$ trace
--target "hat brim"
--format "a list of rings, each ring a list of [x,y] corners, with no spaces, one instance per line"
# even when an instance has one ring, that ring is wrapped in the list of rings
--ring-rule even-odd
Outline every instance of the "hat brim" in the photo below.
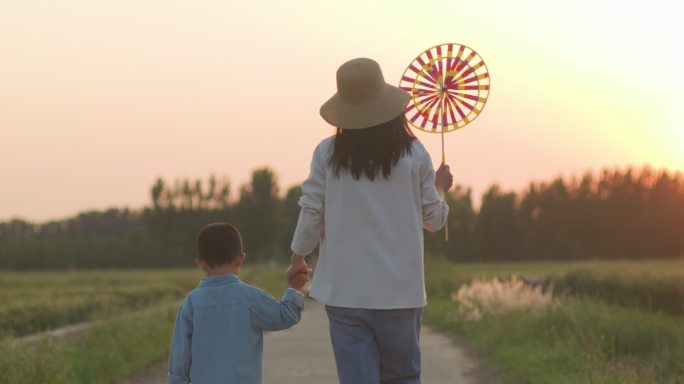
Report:
[[[346,103],[341,99],[337,93],[321,106],[320,113],[324,120],[333,126],[344,129],[360,129],[372,127],[389,121],[402,114],[411,98],[409,93],[387,83],[385,89],[373,99],[360,104],[352,104]]]

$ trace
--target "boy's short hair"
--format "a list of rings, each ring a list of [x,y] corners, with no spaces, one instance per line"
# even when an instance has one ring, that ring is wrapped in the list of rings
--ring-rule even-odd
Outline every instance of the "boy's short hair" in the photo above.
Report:
[[[198,258],[204,260],[210,267],[215,267],[232,263],[238,255],[242,254],[242,238],[238,229],[231,224],[220,222],[206,225],[199,233],[197,241]]]

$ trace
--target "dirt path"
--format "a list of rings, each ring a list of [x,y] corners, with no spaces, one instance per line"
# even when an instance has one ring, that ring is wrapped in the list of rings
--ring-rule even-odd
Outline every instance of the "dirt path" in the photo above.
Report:
[[[308,299],[301,323],[289,330],[266,334],[264,343],[263,384],[338,384],[333,355],[328,332],[328,321],[323,306],[317,302]],[[468,355],[465,349],[454,344],[451,339],[433,331],[424,326],[421,337],[423,369],[422,380],[423,384],[479,384],[492,382],[482,378],[482,369],[478,367],[476,360]],[[166,382],[166,364],[160,364],[148,370],[127,379],[121,384],[160,384]]]

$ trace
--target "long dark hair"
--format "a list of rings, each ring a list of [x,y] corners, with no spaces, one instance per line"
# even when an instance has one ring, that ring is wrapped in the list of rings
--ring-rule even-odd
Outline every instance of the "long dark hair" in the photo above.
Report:
[[[404,154],[410,154],[412,142],[416,139],[407,124],[405,116],[401,114],[400,116],[388,122],[364,129],[337,129],[333,152],[330,162],[335,176],[339,177],[339,172],[348,168],[354,180],[359,180],[363,174],[372,181],[381,170],[383,176],[386,180],[391,173],[392,168]]]

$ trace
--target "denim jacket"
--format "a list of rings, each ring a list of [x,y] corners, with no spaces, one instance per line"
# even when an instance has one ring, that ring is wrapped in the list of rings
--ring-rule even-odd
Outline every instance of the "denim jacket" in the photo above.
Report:
[[[232,383],[251,384],[261,383],[263,343],[263,331],[275,331],[289,328],[300,321],[301,312],[303,308],[303,298],[295,289],[286,289],[280,302],[267,293],[253,286],[241,282],[237,276],[232,274],[205,277],[201,280],[197,289],[191,291],[181,304],[177,316],[169,356],[168,384]]]

